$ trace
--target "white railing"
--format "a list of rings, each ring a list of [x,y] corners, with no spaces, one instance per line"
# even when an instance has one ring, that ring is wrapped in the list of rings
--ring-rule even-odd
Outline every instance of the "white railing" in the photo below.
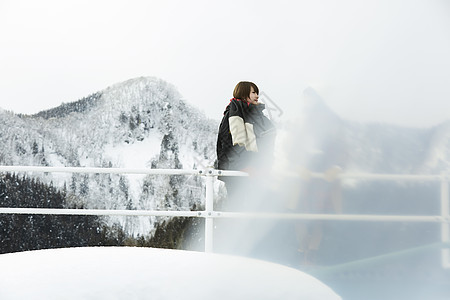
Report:
[[[39,172],[90,173],[129,174],[168,175],[189,175],[206,176],[205,211],[164,211],[142,210],[110,210],[88,209],[62,209],[40,208],[0,208],[0,214],[37,214],[60,215],[109,215],[132,216],[161,216],[184,217],[198,217],[205,218],[205,252],[213,252],[213,231],[215,218],[249,218],[282,219],[323,220],[370,221],[428,222],[434,222],[441,223],[441,242],[448,245],[450,241],[450,199],[449,186],[450,178],[449,174],[433,175],[402,175],[358,173],[342,173],[337,175],[336,179],[380,180],[395,181],[440,181],[440,204],[441,211],[440,215],[411,216],[399,215],[333,214],[287,213],[270,213],[224,212],[214,210],[214,179],[218,176],[248,176],[247,173],[236,171],[224,171],[212,169],[200,170],[160,169],[151,169],[143,168],[139,169],[123,168],[100,168],[78,167],[48,167],[26,166],[0,166],[0,172]],[[443,268],[450,268],[450,249],[444,248],[441,252],[441,260]],[[310,178],[327,179],[325,175],[320,173],[308,173]]]

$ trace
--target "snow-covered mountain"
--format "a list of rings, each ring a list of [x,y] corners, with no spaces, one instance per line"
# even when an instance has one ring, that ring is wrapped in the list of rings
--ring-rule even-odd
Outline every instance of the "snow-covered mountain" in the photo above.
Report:
[[[156,78],[142,77],[114,85],[80,100],[29,116],[0,111],[0,165],[27,165],[93,167],[158,168],[195,169],[213,165],[215,158],[215,149],[217,122],[206,118],[201,112],[184,101],[174,86]],[[191,209],[202,204],[204,186],[202,178],[182,176],[163,176],[88,174],[35,174],[48,181],[66,190],[72,200],[83,207],[101,209]],[[150,230],[154,220],[147,218],[141,218],[138,224],[129,220],[124,225],[128,232],[140,232]]]
[[[141,77],[111,86],[78,101],[69,103],[32,115],[20,115],[0,109],[0,165],[74,166],[78,167],[175,168],[195,169],[213,165],[215,158],[215,148],[217,129],[220,120],[210,120],[196,108],[185,102],[174,86],[157,78]],[[406,128],[384,124],[364,124],[343,120],[327,107],[325,103],[313,89],[306,89],[301,100],[303,105],[295,120],[280,120],[277,158],[281,165],[294,171],[304,167],[320,173],[337,164],[345,171],[358,171],[380,173],[436,173],[448,170],[450,161],[450,122],[430,129]],[[34,174],[43,180],[65,190],[73,203],[87,208],[110,209],[192,209],[200,206],[204,199],[204,180],[198,177],[91,174]],[[154,218],[128,218],[120,221],[128,232],[148,232],[153,228]]]
[[[379,123],[359,123],[342,119],[329,109],[319,95],[312,89],[308,88],[304,91],[302,99],[302,109],[299,113],[299,118],[284,125],[290,142],[284,144],[281,152],[290,157],[303,157],[296,162],[315,171],[322,172],[334,165],[338,165],[345,171],[356,171],[378,173],[386,173],[407,174],[430,173],[437,174],[442,171],[448,171],[450,160],[450,122],[431,128],[411,128]],[[290,168],[295,165],[290,160]]]

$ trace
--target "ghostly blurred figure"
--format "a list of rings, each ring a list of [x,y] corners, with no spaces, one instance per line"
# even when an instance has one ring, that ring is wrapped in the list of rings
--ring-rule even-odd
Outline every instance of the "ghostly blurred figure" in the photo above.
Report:
[[[301,185],[302,187],[297,199],[291,202],[289,210],[300,213],[314,213],[318,214],[329,213],[340,213],[342,208],[342,201],[341,186],[340,181],[335,179],[335,174],[338,174],[340,167],[331,167],[326,173],[333,173],[332,177],[325,181],[321,179],[317,180],[310,179],[308,180],[302,180]],[[295,231],[299,246],[298,250],[301,255],[300,265],[305,265],[316,264],[317,253],[320,248],[324,232],[324,221],[297,221],[295,224]]]

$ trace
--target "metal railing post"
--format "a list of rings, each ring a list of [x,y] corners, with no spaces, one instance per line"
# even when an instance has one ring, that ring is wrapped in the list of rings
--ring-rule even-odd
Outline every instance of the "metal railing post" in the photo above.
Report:
[[[214,173],[213,169],[208,169],[206,175],[206,188],[205,211],[205,252],[209,253],[213,251],[213,239],[214,221],[213,217],[214,207]]]
[[[449,187],[449,176],[445,173],[441,173],[441,215],[444,220],[441,224],[441,241],[444,243],[450,243],[450,214],[449,209],[450,211]],[[450,249],[445,249],[445,248],[441,250],[442,262],[442,268],[450,268]]]

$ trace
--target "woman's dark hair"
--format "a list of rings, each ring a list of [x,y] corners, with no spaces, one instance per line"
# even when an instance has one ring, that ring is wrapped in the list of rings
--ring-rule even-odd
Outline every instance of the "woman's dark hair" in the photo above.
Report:
[[[254,90],[257,94],[259,94],[259,90],[257,86],[254,83],[246,81],[241,81],[236,85],[234,90],[233,95],[234,98],[242,100],[247,101],[247,99],[250,95],[251,89],[252,86]]]

